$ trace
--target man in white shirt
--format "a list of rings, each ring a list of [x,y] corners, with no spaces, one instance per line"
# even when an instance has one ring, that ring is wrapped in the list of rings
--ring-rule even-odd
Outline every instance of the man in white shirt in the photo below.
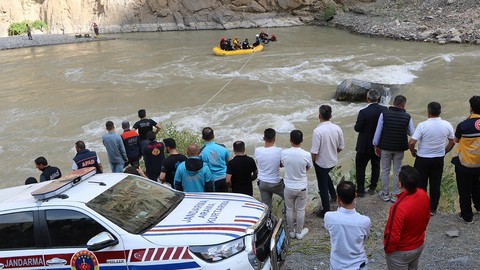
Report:
[[[262,202],[271,208],[273,194],[278,194],[283,200],[284,196],[284,185],[282,179],[281,180],[279,170],[281,166],[281,154],[282,148],[275,146],[276,131],[271,128],[267,128],[264,132],[264,147],[257,147],[254,154],[258,169],[258,184]]]
[[[303,141],[303,133],[299,130],[293,130],[290,134],[290,138],[291,148],[286,149],[281,152],[281,160],[285,170],[284,184],[285,184],[284,194],[285,200],[287,227],[288,225],[289,235],[292,238],[302,239],[308,233],[309,229],[304,227],[305,209],[307,202],[307,191],[308,181],[306,173],[313,165],[310,153],[301,148],[301,144]],[[294,220],[294,212],[296,212],[296,217]]]
[[[354,199],[356,198],[355,185],[349,181],[342,181],[337,186],[337,200],[339,208],[334,212],[329,212],[325,214],[324,222],[324,226],[329,232],[331,240],[330,265],[330,270],[350,270],[367,269],[368,262],[364,246],[364,242],[367,238],[369,234],[371,225],[371,221],[369,217],[356,213]]]
[[[332,108],[328,105],[321,105],[319,108],[319,116],[320,124],[314,129],[312,139],[311,155],[313,160],[318,184],[319,193],[321,198],[322,208],[321,210],[317,211],[317,216],[323,218],[325,213],[330,210],[329,191],[329,185],[333,187],[333,183],[329,174],[329,173],[337,164],[339,152],[344,149],[344,139],[342,130],[339,126],[330,122],[332,115]]]
[[[440,196],[440,189],[444,163],[444,156],[452,149],[455,144],[454,139],[454,133],[452,125],[448,122],[440,118],[441,110],[441,105],[437,102],[430,102],[427,106],[427,112],[428,118],[426,121],[419,123],[412,137],[409,142],[409,146],[412,156],[416,157],[414,166],[420,174],[421,178],[419,187],[426,191],[428,183],[430,183],[430,214],[435,216]],[[418,141],[418,151],[414,148]]]

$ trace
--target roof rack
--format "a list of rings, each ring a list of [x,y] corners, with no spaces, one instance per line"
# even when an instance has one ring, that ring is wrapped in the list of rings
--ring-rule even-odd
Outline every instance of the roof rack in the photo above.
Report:
[[[53,180],[48,184],[32,192],[31,195],[37,200],[45,200],[57,196],[67,190],[76,185],[82,181],[89,178],[94,175],[95,175],[96,171],[96,167],[86,167],[73,171],[66,175],[58,179]]]

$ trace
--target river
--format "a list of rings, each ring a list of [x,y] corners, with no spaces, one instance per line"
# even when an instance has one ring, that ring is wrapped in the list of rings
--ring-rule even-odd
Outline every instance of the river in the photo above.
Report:
[[[455,125],[469,114],[468,99],[479,91],[480,74],[477,69],[480,58],[480,47],[464,45],[444,45],[406,42],[362,37],[337,29],[310,26],[300,27],[266,29],[278,37],[278,42],[267,45],[263,52],[251,55],[219,57],[213,55],[211,47],[216,46],[221,36],[232,37],[237,34],[242,41],[247,36],[252,43],[259,29],[139,33],[116,35],[117,40],[0,51],[0,93],[0,142],[0,188],[23,184],[28,176],[38,177],[40,173],[35,167],[33,161],[37,156],[45,156],[51,165],[59,167],[64,173],[70,171],[75,141],[84,139],[88,148],[98,152],[106,171],[110,171],[101,138],[105,131],[105,121],[113,120],[119,134],[122,120],[137,121],[137,109],[146,108],[148,116],[163,124],[173,122],[178,128],[197,132],[207,125],[215,130],[217,141],[226,144],[230,150],[233,140],[244,140],[249,154],[261,143],[263,129],[273,126],[279,133],[278,146],[289,147],[288,134],[292,129],[301,129],[305,135],[304,149],[310,150],[312,131],[318,123],[317,115],[320,104],[330,104],[333,109],[332,121],[342,127],[346,140],[346,149],[340,155],[341,163],[348,172],[355,153],[356,134],[353,129],[357,113],[366,103],[337,102],[332,99],[337,85],[344,79],[354,78],[376,82],[402,85],[401,93],[408,98],[406,110],[412,114],[415,124],[426,119],[426,104],[435,100],[443,105],[442,117]]]

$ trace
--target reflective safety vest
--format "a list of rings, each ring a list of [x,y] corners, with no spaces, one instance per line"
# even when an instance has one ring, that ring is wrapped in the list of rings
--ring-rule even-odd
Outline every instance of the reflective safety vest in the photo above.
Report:
[[[460,132],[461,137],[460,137],[458,146],[456,152],[458,156],[460,163],[464,166],[468,168],[480,168],[480,114],[472,114],[468,119],[460,123],[458,127],[456,132]],[[456,134],[457,138],[459,134]]]

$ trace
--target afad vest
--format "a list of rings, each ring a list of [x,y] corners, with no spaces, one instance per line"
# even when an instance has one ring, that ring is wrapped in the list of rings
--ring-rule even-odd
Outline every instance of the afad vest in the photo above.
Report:
[[[468,168],[480,168],[480,114],[472,114],[468,119],[464,121],[459,124],[459,129],[461,133],[461,136],[456,152],[458,156],[460,163],[464,166]]]
[[[99,169],[99,166],[97,162],[97,157],[96,152],[88,150],[89,149],[84,149],[77,153],[77,154],[73,159],[79,169],[87,167],[94,167],[97,169],[97,173],[101,173]]]
[[[404,109],[393,106],[383,112],[383,125],[381,137],[379,142],[379,146],[381,150],[396,151],[404,151],[408,149],[408,127],[411,117]]]

